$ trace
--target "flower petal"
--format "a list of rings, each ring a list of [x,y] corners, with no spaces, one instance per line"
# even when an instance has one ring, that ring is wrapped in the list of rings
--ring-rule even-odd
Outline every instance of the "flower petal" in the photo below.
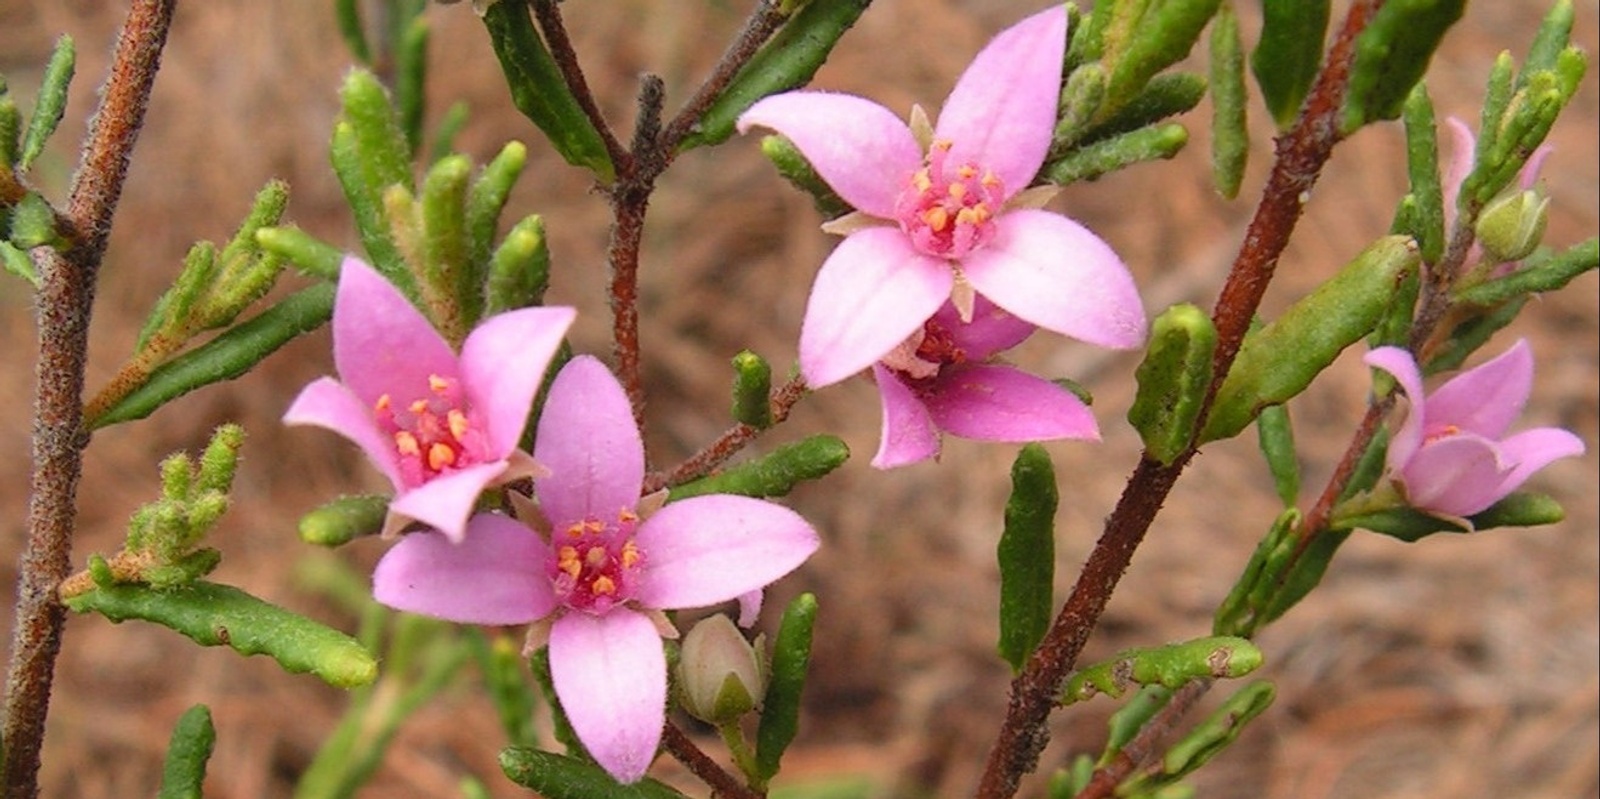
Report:
[[[539,422],[533,457],[552,472],[535,480],[535,492],[547,518],[559,528],[588,518],[614,520],[619,510],[635,508],[644,477],[644,447],[626,393],[607,367],[591,355],[573,358],[554,379]]]
[[[644,558],[637,598],[644,607],[663,609],[702,607],[730,600],[765,586],[796,569],[820,545],[816,531],[794,511],[772,503],[748,497],[715,494],[686,499],[667,505],[640,525],[634,539]]]
[[[905,122],[877,103],[852,95],[814,91],[796,91],[769,96],[755,103],[740,116],[737,125],[742,134],[754,125],[769,128],[790,139],[829,186],[854,208],[876,217],[893,219],[896,199],[907,186],[912,174],[922,166],[923,153]]]
[[[1423,436],[1425,403],[1422,376],[1413,356],[1409,351],[1397,347],[1387,346],[1373,349],[1362,359],[1367,365],[1388,373],[1398,382],[1411,404],[1410,410],[1398,430],[1393,432],[1386,454],[1386,465],[1390,472],[1398,473],[1414,455],[1422,443]]]
[[[1535,472],[1557,459],[1582,455],[1586,450],[1585,444],[1578,436],[1562,428],[1536,428],[1513,435],[1500,442],[1501,455],[1513,465],[1511,472],[1507,474],[1499,489],[1502,496],[1516,490]]]
[[[1425,401],[1425,434],[1448,425],[1492,439],[1500,439],[1521,413],[1532,391],[1533,359],[1528,342],[1520,339],[1503,354],[1477,367],[1463,372],[1437,388]]]
[[[965,365],[948,368],[937,380],[936,389],[923,399],[936,425],[946,432],[969,439],[989,441],[1024,442],[1064,439],[1100,440],[1097,424],[1088,407],[1071,392],[1051,382],[1008,366],[990,365]]]
[[[458,365],[455,353],[424,316],[397,288],[360,259],[347,256],[342,263],[331,326],[336,368],[342,382],[369,407],[386,393],[401,403],[429,395],[429,377],[458,378]]]
[[[950,333],[954,343],[964,354],[967,361],[982,361],[999,352],[1012,348],[1023,341],[1036,330],[1037,326],[1021,319],[1001,308],[985,297],[979,295],[975,297],[972,320],[968,323],[961,322],[959,310],[951,303],[947,303],[933,316],[933,321]]]
[[[556,694],[577,736],[599,765],[621,783],[633,783],[642,778],[656,754],[665,720],[667,677],[662,641],[653,623],[645,615],[619,607],[602,616],[570,611],[555,621],[549,634],[549,656],[552,680]]]
[[[1048,150],[1055,123],[1067,29],[1065,7],[1059,3],[999,33],[972,61],[946,100],[935,128],[935,140],[951,141],[950,164],[973,162],[999,176],[1008,197],[1026,188],[1038,172]]]
[[[371,406],[360,399],[345,386],[330,378],[324,377],[314,381],[305,387],[283,416],[283,423],[293,425],[311,425],[325,428],[341,435],[356,443],[369,459],[391,482],[399,490],[402,484],[394,442],[377,427]]]
[[[1447,515],[1465,517],[1485,509],[1506,495],[1500,489],[1511,469],[1494,442],[1470,433],[1429,441],[1421,446],[1400,473],[1408,503],[1417,508]]]
[[[458,545],[440,534],[427,532],[407,534],[381,558],[373,573],[373,595],[378,602],[396,609],[461,623],[500,625],[522,624],[547,616],[557,604],[548,581],[540,578],[546,546],[536,533],[514,520],[489,513],[474,517],[467,526],[465,537]]]
[[[479,495],[508,469],[506,460],[477,464],[439,475],[415,487],[399,492],[390,503],[390,512],[414,519],[435,528],[454,541],[462,540],[467,523]]]
[[[1449,135],[1450,142],[1446,149],[1447,156],[1442,168],[1441,181],[1445,234],[1449,234],[1456,218],[1459,193],[1461,185],[1471,172],[1475,158],[1475,136],[1467,124],[1457,117],[1452,116],[1445,118],[1445,126]]]
[[[1121,349],[1137,347],[1145,341],[1146,317],[1131,275],[1121,260],[1104,241],[1079,224],[1063,216],[1046,211],[1022,209],[997,217],[995,237],[984,247],[973,251],[962,261],[962,269],[973,286],[1000,307],[1033,324],[1096,345]]]
[[[903,383],[893,371],[879,364],[873,364],[874,376],[879,389],[882,414],[880,445],[870,464],[876,468],[887,469],[920,462],[937,456],[940,450],[940,441],[938,431],[926,408],[910,388]]]
[[[541,307],[516,310],[496,315],[484,321],[469,334],[462,347],[460,365],[463,383],[471,404],[485,422],[490,454],[503,458],[517,447],[535,398],[551,359],[575,317],[575,309],[562,307],[546,308]]]
[[[903,232],[893,228],[872,228],[847,236],[822,265],[811,293],[802,326],[799,347],[801,371],[813,389],[833,384],[869,367],[918,330],[949,296],[955,278],[943,261],[916,252]]]

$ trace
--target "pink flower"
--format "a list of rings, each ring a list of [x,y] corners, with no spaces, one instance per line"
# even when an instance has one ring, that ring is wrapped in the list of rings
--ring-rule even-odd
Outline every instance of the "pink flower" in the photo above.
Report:
[[[335,366],[340,379],[321,378],[306,386],[284,416],[285,423],[321,426],[352,439],[396,488],[386,531],[393,531],[415,519],[460,540],[474,504],[485,487],[534,474],[538,468],[517,446],[548,364],[576,314],[571,308],[526,308],[485,319],[466,339],[459,356],[402,293],[360,259],[347,256],[342,265],[332,321]]]
[[[881,398],[883,415],[881,444],[871,464],[881,469],[915,463],[938,455],[940,431],[975,440],[1021,442],[1069,438],[1099,440],[1098,426],[1086,405],[1071,392],[1051,382],[1006,365],[988,362],[994,355],[1023,341],[1036,328],[978,297],[971,322],[963,324],[954,305],[947,302],[918,333],[873,367]]]
[[[661,635],[677,635],[659,610],[710,605],[745,597],[797,568],[818,546],[818,534],[793,511],[761,500],[731,495],[706,495],[672,503],[641,520],[639,495],[644,475],[644,450],[623,389],[599,361],[587,356],[574,359],[555,379],[537,429],[535,456],[552,472],[535,480],[535,494],[549,530],[542,535],[507,517],[490,513],[474,516],[459,547],[437,533],[408,534],[382,558],[374,574],[374,594],[380,602],[395,608],[464,623],[507,625],[546,620],[553,686],[575,731],[595,760],[620,782],[638,781],[655,755],[664,721],[667,681]]]
[[[1387,451],[1387,472],[1401,487],[1407,503],[1420,510],[1451,517],[1466,517],[1483,511],[1522,485],[1533,473],[1558,458],[1583,454],[1585,446],[1572,432],[1557,428],[1538,428],[1507,436],[1506,431],[1523,409],[1531,392],[1533,363],[1530,347],[1521,339],[1499,357],[1456,376],[1425,397],[1421,372],[1409,351],[1394,347],[1375,348],[1364,359],[1367,364],[1393,375],[1412,403],[1409,415],[1394,434]]]
[[[1036,192],[1022,193],[1035,178],[1049,149],[1055,119],[1068,21],[1059,3],[999,34],[971,63],[947,99],[928,142],[887,109],[861,97],[803,90],[770,96],[756,103],[739,118],[738,128],[769,127],[791,140],[832,188],[864,216],[847,226],[851,231],[820,268],[806,311],[799,344],[801,372],[814,388],[837,382],[872,364],[909,337],[949,298],[970,320],[974,290],[1022,320],[1103,347],[1132,348],[1142,343],[1147,322],[1130,274],[1108,244],[1071,219],[1036,208],[1043,201]]]
[[[1457,216],[1460,188],[1471,172],[1476,161],[1476,138],[1469,126],[1458,117],[1446,117],[1445,126],[1450,135],[1447,159],[1442,169],[1441,180],[1445,235],[1450,236]],[[1540,145],[1528,158],[1518,175],[1518,188],[1523,191],[1535,189],[1544,162],[1555,149],[1549,145]],[[1465,260],[1464,269],[1470,269],[1484,260],[1484,250],[1479,242],[1474,241]],[[1520,262],[1508,262],[1496,265],[1491,274],[1497,277],[1515,271]]]

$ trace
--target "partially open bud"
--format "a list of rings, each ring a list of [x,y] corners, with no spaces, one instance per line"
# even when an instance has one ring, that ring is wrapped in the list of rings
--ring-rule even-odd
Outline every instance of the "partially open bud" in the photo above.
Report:
[[[678,666],[680,697],[684,709],[692,715],[714,725],[726,724],[757,708],[765,691],[765,669],[757,652],[727,616],[715,615],[699,621],[683,638]]]
[[[1476,228],[1477,236],[1486,255],[1495,263],[1506,263],[1519,261],[1531,254],[1541,241],[1547,225],[1549,198],[1537,189],[1529,189],[1499,198],[1490,203],[1480,215]]]

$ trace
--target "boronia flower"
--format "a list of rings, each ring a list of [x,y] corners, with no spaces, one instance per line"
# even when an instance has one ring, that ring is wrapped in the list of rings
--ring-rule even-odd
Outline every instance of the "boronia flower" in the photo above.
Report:
[[[801,372],[813,388],[835,383],[871,365],[917,331],[948,298],[970,320],[975,292],[1036,326],[1106,347],[1131,348],[1142,343],[1147,323],[1129,271],[1105,241],[1069,218],[1039,209],[1051,192],[1025,191],[1045,161],[1054,127],[1067,27],[1065,8],[1058,4],[1000,33],[972,62],[954,87],[930,133],[920,110],[914,110],[910,127],[878,103],[846,94],[800,91],[772,95],[752,105],[738,120],[738,128],[769,127],[791,140],[828,184],[859,212],[826,228],[848,234],[821,267],[806,309],[799,343]]]
[[[1445,125],[1450,141],[1441,178],[1445,232],[1449,236],[1458,213],[1457,205],[1462,184],[1471,173],[1476,158],[1476,138],[1469,126],[1458,117],[1446,117]],[[1521,193],[1535,192],[1543,164],[1554,149],[1551,145],[1541,145],[1528,158],[1518,175],[1517,186]],[[1463,267],[1469,270],[1485,262],[1485,248],[1481,242],[1474,241]],[[1493,276],[1501,276],[1515,270],[1520,261],[1491,262]],[[1530,203],[1540,215],[1548,199],[1536,194],[1537,199]],[[1538,225],[1540,234],[1543,226],[1541,220]]]
[[[1005,364],[990,362],[996,354],[1019,344],[1036,328],[978,296],[970,322],[962,322],[955,306],[947,302],[918,332],[873,367],[883,409],[881,444],[871,464],[881,469],[921,462],[940,453],[940,431],[968,439],[1008,442],[1025,442],[1068,438],[1099,440],[1098,426],[1087,406],[1073,393],[1049,381]]]
[[[1501,355],[1446,382],[1430,394],[1424,395],[1421,371],[1410,352],[1397,347],[1380,347],[1367,354],[1365,362],[1392,375],[1411,401],[1409,414],[1393,435],[1387,451],[1387,475],[1399,485],[1408,504],[1417,509],[1449,517],[1466,517],[1483,511],[1522,485],[1533,473],[1556,459],[1583,454],[1584,443],[1569,431],[1557,428],[1536,428],[1507,436],[1507,430],[1526,404],[1531,391],[1533,367],[1532,353],[1526,341],[1521,339]]]
[[[350,438],[392,483],[396,493],[390,505],[386,532],[393,532],[414,519],[459,541],[477,498],[485,487],[537,474],[535,462],[518,448],[534,399],[555,352],[576,314],[572,308],[527,308],[503,313],[485,320],[467,336],[458,355],[404,295],[363,261],[348,256],[342,264],[332,320],[334,359],[339,379],[321,378],[306,386],[284,416],[285,423],[321,426]]]
[[[504,625],[538,622],[529,644],[547,639],[553,686],[577,735],[596,761],[621,782],[640,780],[656,752],[664,722],[667,676],[661,637],[677,635],[660,610],[704,606],[745,598],[798,567],[819,546],[817,533],[793,511],[761,500],[733,495],[704,495],[669,504],[646,517],[639,506],[644,470],[643,446],[625,394],[603,363],[583,355],[570,362],[555,379],[537,429],[534,456],[551,471],[534,482],[541,532],[500,514],[473,516],[460,546],[435,533],[408,534],[382,558],[374,574],[374,597],[390,607],[463,623]]]

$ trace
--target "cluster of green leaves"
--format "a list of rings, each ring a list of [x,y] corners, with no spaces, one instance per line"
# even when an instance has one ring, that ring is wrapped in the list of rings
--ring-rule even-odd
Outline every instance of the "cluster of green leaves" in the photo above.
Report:
[[[70,246],[70,233],[48,201],[24,182],[35,161],[43,154],[47,142],[61,121],[66,107],[68,91],[75,67],[75,48],[71,38],[64,35],[58,40],[44,72],[32,111],[25,122],[5,78],[0,75],[0,267],[38,287],[39,277],[25,251],[40,246]]]

